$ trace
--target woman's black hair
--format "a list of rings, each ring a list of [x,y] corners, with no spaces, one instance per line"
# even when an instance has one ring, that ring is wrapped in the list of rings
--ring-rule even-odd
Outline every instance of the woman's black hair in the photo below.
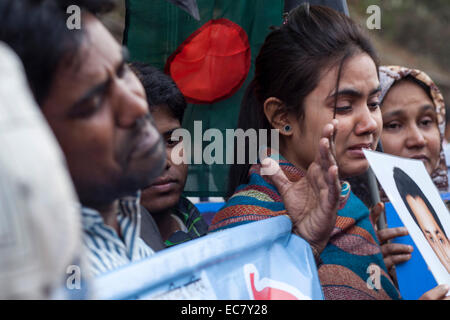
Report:
[[[417,225],[419,225],[414,213],[406,200],[406,196],[409,195],[413,197],[420,197],[425,203],[428,208],[432,214],[434,219],[438,225],[445,235],[447,237],[444,229],[440,222],[440,220],[435,211],[433,207],[419,187],[410,176],[401,169],[397,167],[393,167],[393,175],[395,183],[400,195],[412,218],[413,218]]]
[[[325,68],[339,67],[336,89],[338,89],[341,71],[346,61],[353,56],[359,53],[366,53],[372,58],[377,68],[379,64],[376,52],[370,41],[361,28],[345,15],[324,6],[311,6],[307,4],[302,4],[289,13],[283,25],[275,28],[266,38],[255,61],[255,73],[254,78],[247,88],[242,102],[237,127],[246,130],[250,128],[269,130],[273,128],[265,116],[263,108],[265,100],[271,97],[277,98],[283,102],[284,111],[295,114],[301,122],[304,115],[304,108],[303,104],[305,97],[315,89]],[[237,186],[248,181],[248,170],[255,159],[248,159],[249,144],[246,140],[245,151],[247,157],[246,164],[234,164],[230,167],[228,190],[228,197],[232,194]],[[258,140],[257,150],[261,147]],[[270,140],[266,144],[270,149]]]

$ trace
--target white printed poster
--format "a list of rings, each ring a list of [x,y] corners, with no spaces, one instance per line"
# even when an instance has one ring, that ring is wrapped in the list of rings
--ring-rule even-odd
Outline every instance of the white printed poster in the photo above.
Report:
[[[423,161],[398,157],[374,151],[364,150],[365,155],[372,169],[385,192],[427,264],[438,284],[450,284],[450,244],[448,238],[450,234],[450,215],[438,191],[426,170]]]

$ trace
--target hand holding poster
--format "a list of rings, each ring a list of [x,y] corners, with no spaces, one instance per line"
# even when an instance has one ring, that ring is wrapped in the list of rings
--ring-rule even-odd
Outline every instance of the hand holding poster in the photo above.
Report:
[[[450,231],[450,215],[436,188],[421,161],[402,158],[371,151],[364,150],[365,155],[385,192],[420,252],[438,284],[450,284],[450,244],[448,238]]]

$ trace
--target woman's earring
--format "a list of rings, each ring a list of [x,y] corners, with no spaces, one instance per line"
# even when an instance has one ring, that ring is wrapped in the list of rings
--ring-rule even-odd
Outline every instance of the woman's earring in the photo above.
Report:
[[[291,131],[291,126],[289,125],[285,125],[284,127],[284,131],[287,133]]]

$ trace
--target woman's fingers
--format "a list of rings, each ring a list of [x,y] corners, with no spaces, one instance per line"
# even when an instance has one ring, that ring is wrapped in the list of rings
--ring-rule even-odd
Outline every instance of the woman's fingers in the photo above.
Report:
[[[384,258],[385,263],[388,270],[392,268],[392,266],[405,262],[411,259],[411,254],[413,250],[413,246],[403,244],[395,243],[385,243],[388,241],[398,237],[408,235],[408,230],[404,227],[399,227],[397,228],[390,228],[384,229],[377,231],[377,235],[381,243],[382,243],[381,248],[382,254]]]
[[[436,287],[427,292],[421,297],[420,296],[419,300],[450,300],[450,297],[446,296],[450,289],[450,285],[444,284]]]
[[[318,163],[320,166],[322,170],[328,170],[328,168],[331,164],[331,156],[330,143],[328,138],[322,137],[319,142],[319,152]]]
[[[391,255],[410,254],[413,252],[413,247],[408,245],[401,244],[395,243],[389,243],[381,246],[381,250],[383,254],[383,256]]]
[[[338,168],[336,164],[335,157],[332,148],[332,136],[336,133],[337,121],[336,119],[324,126],[319,144],[319,151],[315,161],[316,165],[311,165],[311,170],[310,181],[316,191],[323,195],[321,198],[322,204],[325,208],[333,208],[337,206],[341,189],[338,173]]]
[[[377,235],[381,243],[385,243],[385,242],[393,239],[399,237],[408,235],[408,230],[404,227],[398,227],[396,228],[390,228],[382,229],[377,231]]]
[[[319,160],[318,162],[324,170],[328,170],[329,166],[336,165],[334,145],[332,137],[335,135],[337,128],[337,120],[334,119],[332,122],[327,124],[323,129],[320,141],[319,142]]]
[[[340,189],[338,173],[338,169],[335,158],[335,155],[332,147],[333,145],[332,137],[336,132],[337,120],[334,119],[332,122],[327,124],[323,129],[322,136],[319,142],[319,147],[318,160],[316,157],[316,163],[318,163],[323,173],[324,178],[326,184],[330,187],[335,187],[337,183]]]
[[[339,199],[341,191],[341,185],[339,179],[338,173],[338,169],[337,165],[333,165],[329,168],[328,173],[328,177],[327,181],[328,185],[328,198],[329,204],[333,207],[337,206],[339,203]]]
[[[389,256],[384,258],[384,260],[387,270],[389,270],[394,266],[408,261],[411,259],[411,255],[409,254],[403,254],[399,255],[395,255]]]
[[[333,119],[331,123],[332,123],[333,127],[333,132],[331,137],[330,138],[330,147],[333,158],[334,164],[337,164],[336,159],[335,139],[335,137],[337,133],[338,120],[337,119]]]
[[[411,258],[411,252],[412,252],[408,246],[396,244],[386,244],[381,247],[381,249],[384,259],[384,261],[388,270],[392,268],[392,266],[409,261]]]
[[[326,138],[322,138],[320,142],[319,149],[319,158],[313,163],[310,166],[308,174],[308,178],[315,191],[319,193],[326,190],[328,196],[328,200],[332,202],[338,201],[340,193],[340,185],[338,173],[338,168],[336,164],[334,164],[334,159],[331,154],[329,147],[329,142]]]
[[[261,173],[266,176],[270,183],[274,185],[282,196],[285,193],[291,184],[292,183],[286,176],[280,167],[277,161],[268,157],[261,161],[262,168]]]
[[[373,225],[375,229],[376,231],[377,229],[377,223],[381,215],[384,211],[384,206],[383,202],[378,202],[375,206],[374,205],[370,211],[370,213],[369,218]]]
[[[391,243],[381,245],[381,251],[384,258],[384,261],[388,270],[392,268],[395,265],[409,261],[411,258],[411,252],[413,251],[413,247],[408,245]]]

